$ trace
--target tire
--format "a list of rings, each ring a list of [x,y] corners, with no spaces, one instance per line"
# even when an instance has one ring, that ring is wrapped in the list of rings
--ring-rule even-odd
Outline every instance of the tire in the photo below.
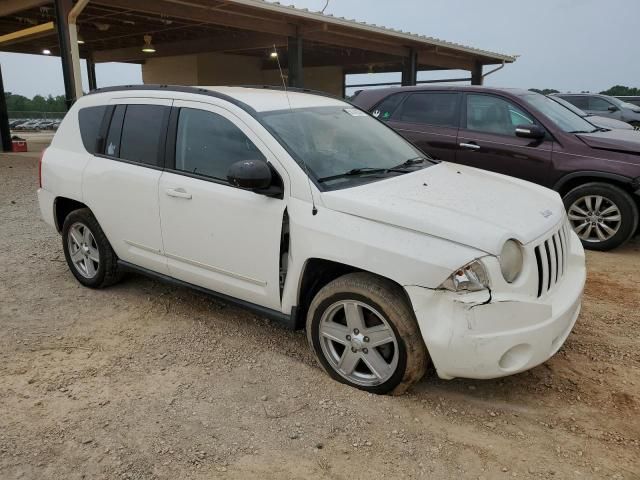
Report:
[[[88,208],[83,208],[71,212],[64,220],[62,231],[62,238],[64,254],[69,268],[75,277],[82,285],[92,288],[102,288],[115,283],[122,278],[118,270],[117,257],[99,224]]]
[[[401,287],[381,277],[367,273],[353,273],[342,276],[323,287],[316,295],[309,308],[306,324],[307,338],[319,364],[334,380],[374,394],[402,394],[424,376],[428,363],[428,354],[413,312]],[[347,310],[351,312],[347,320]],[[342,361],[342,370],[338,367]]]
[[[629,123],[634,129],[635,130],[640,130],[640,121],[631,121],[633,122],[629,122]]]
[[[578,186],[567,193],[563,199],[571,225],[580,238],[584,247],[591,250],[606,251],[619,247],[628,241],[635,234],[638,224],[638,206],[627,192],[612,184],[597,182],[592,182]],[[598,205],[598,198],[602,199]]]

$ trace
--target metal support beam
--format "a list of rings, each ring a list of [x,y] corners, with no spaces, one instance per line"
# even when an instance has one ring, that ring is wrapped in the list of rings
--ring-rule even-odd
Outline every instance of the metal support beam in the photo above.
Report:
[[[478,61],[476,61],[473,68],[471,72],[471,84],[474,85],[482,85],[483,83],[483,64]]]
[[[12,144],[9,124],[7,107],[4,88],[2,76],[2,71],[0,65],[0,129],[1,143],[2,151],[8,152],[12,151]]]
[[[418,54],[414,49],[410,49],[409,56],[404,59],[404,66],[402,72],[402,78],[401,82],[402,86],[412,86],[416,85],[417,80],[418,62]]]
[[[92,58],[87,58],[86,61],[87,70],[89,87],[89,91],[93,91],[97,89],[97,82],[95,68],[95,64]]]
[[[288,85],[291,87],[304,88],[303,74],[302,51],[302,38],[298,36],[288,38]]]
[[[69,32],[68,15],[73,6],[72,0],[55,0],[55,4],[56,22],[58,33],[60,49],[60,53],[65,89],[65,101],[68,110],[71,107],[76,98],[75,83],[73,69],[73,62],[71,53]]]

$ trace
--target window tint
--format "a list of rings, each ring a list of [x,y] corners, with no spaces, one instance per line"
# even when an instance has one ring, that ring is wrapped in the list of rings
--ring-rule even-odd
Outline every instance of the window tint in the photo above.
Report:
[[[127,106],[122,129],[119,158],[152,165],[159,165],[159,154],[161,146],[161,138],[165,137],[163,127],[169,108],[164,106],[156,105],[139,105],[133,104]]]
[[[125,110],[126,110],[126,105],[118,105],[115,109],[112,116],[105,144],[104,154],[114,157],[119,157],[120,147],[120,141]]]
[[[375,107],[371,112],[373,116],[380,119],[385,121],[389,120],[406,95],[404,94],[394,94],[384,99],[377,107]]]
[[[515,136],[515,127],[519,125],[535,123],[532,117],[526,113],[521,109],[508,101],[494,96],[470,94],[467,97],[467,128],[471,130],[504,135]]]
[[[585,96],[563,96],[560,98],[562,98],[579,108],[583,110],[589,110],[589,98]]]
[[[458,104],[459,94],[455,93],[419,93],[411,94],[396,113],[393,119],[406,122],[419,123],[434,125],[456,127],[458,126]]]
[[[97,141],[105,112],[106,112],[107,106],[95,106],[84,108],[79,110],[78,115],[81,136],[84,147],[90,153],[95,153]]]
[[[206,111],[188,108],[182,108],[179,115],[175,158],[177,170],[203,175],[226,181],[228,169],[232,163],[244,160],[265,160],[263,155],[244,133],[228,120],[220,115]]]
[[[589,110],[606,112],[613,104],[604,99],[597,97],[589,97]]]

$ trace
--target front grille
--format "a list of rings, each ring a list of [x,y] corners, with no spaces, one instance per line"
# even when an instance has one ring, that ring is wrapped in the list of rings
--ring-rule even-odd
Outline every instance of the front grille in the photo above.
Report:
[[[537,266],[538,276],[537,297],[540,297],[547,293],[560,281],[566,270],[568,256],[569,228],[567,224],[563,222],[563,225],[549,237],[534,248]]]

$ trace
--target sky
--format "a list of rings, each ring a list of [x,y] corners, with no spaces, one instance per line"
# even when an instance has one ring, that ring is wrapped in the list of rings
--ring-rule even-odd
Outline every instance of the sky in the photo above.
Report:
[[[485,84],[496,86],[530,88],[553,88],[563,91],[601,91],[618,84],[640,88],[640,64],[637,53],[637,32],[639,28],[640,0],[538,0],[534,1],[494,0],[330,0],[325,13],[399,29],[500,53],[520,55],[515,63],[486,78]],[[31,97],[36,94],[62,94],[64,90],[59,57],[0,53],[5,90]],[[141,69],[139,65],[117,64],[99,64],[95,67],[99,86],[141,83]],[[286,4],[317,11],[324,7],[326,0],[281,0]],[[348,79],[348,84],[375,81],[393,81],[400,76],[359,75]],[[419,74],[419,79],[446,78],[452,76],[467,76],[466,72],[426,73]],[[87,89],[86,71],[83,61],[84,84]]]

